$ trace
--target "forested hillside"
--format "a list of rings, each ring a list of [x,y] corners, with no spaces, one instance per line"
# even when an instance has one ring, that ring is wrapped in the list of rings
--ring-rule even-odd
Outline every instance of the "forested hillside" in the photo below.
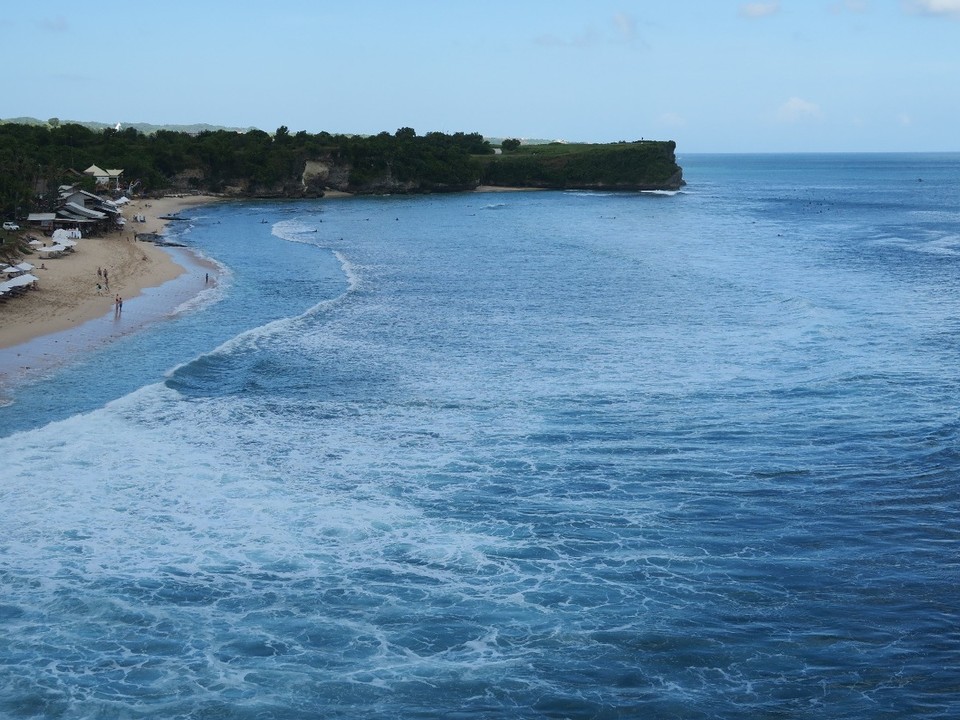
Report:
[[[23,218],[30,211],[50,209],[60,184],[94,184],[82,171],[91,166],[123,170],[119,191],[145,193],[194,190],[239,196],[314,197],[332,189],[358,193],[420,193],[471,190],[481,184],[550,187],[641,189],[679,186],[682,181],[672,142],[645,142],[598,145],[551,145],[523,146],[504,140],[504,154],[495,154],[495,148],[478,133],[429,133],[420,137],[411,127],[369,136],[294,133],[282,126],[272,135],[256,129],[244,132],[221,130],[190,133],[162,130],[145,135],[134,128],[94,130],[71,122],[54,127],[7,123],[0,125],[0,209],[5,217]]]

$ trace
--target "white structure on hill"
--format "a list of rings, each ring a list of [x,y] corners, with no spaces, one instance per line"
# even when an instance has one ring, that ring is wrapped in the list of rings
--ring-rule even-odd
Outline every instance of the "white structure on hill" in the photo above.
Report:
[[[104,170],[95,165],[92,165],[84,170],[84,174],[93,176],[98,185],[108,185],[112,184],[119,189],[120,180],[123,170],[121,169],[112,169]]]

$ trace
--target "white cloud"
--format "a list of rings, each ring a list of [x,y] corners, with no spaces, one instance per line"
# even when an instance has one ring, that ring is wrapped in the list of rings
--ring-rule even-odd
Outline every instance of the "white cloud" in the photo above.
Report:
[[[623,12],[614,14],[613,22],[620,37],[627,42],[632,41],[637,37],[636,22],[635,18]]]
[[[536,44],[546,46],[583,48],[596,46],[602,42],[602,37],[592,28],[587,28],[575,36],[567,38],[560,37],[552,34],[541,36],[535,39]]]
[[[901,0],[901,4],[907,12],[911,12],[917,14],[935,16],[954,16],[960,18],[960,0]]]
[[[55,32],[60,33],[68,31],[69,27],[67,22],[61,15],[56,17],[43,19],[39,22],[39,26],[44,30],[50,32]]]
[[[534,39],[535,44],[544,46],[582,48],[590,48],[603,45],[643,43],[638,32],[636,18],[626,13],[618,12],[610,20],[610,25],[600,30],[593,26],[588,26],[575,35],[565,37],[552,34],[542,35]]]
[[[863,13],[869,11],[869,4],[867,0],[836,0],[830,7],[830,11],[835,14],[840,14],[845,11],[855,13]]]
[[[779,12],[780,8],[780,4],[779,0],[771,0],[767,2],[757,2],[741,3],[738,14],[742,17],[753,18],[759,18],[771,16]]]
[[[680,127],[686,125],[686,119],[682,116],[673,112],[665,112],[660,115],[658,119],[660,124],[669,127]]]
[[[780,121],[790,123],[796,123],[808,120],[817,120],[822,118],[823,114],[819,106],[815,103],[796,97],[792,97],[781,105],[777,112],[777,116]]]

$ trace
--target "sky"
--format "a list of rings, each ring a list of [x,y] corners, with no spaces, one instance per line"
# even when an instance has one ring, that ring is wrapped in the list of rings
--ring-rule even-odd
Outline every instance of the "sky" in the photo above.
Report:
[[[477,3],[454,0],[285,0],[281,2],[207,0],[113,3],[44,2],[6,4],[0,18],[0,64],[4,69],[0,119],[25,116],[115,123],[206,124],[274,130],[371,134],[410,126],[418,132],[478,132],[486,136],[594,142],[646,139],[676,140],[679,152],[960,152],[960,0],[486,0]]]

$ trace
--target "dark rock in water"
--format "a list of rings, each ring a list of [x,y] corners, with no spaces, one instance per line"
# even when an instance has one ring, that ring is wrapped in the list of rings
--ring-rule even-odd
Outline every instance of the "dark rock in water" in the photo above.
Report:
[[[138,233],[134,236],[136,240],[146,242],[151,242],[158,246],[175,247],[186,247],[183,243],[171,240],[160,234],[156,233]]]

